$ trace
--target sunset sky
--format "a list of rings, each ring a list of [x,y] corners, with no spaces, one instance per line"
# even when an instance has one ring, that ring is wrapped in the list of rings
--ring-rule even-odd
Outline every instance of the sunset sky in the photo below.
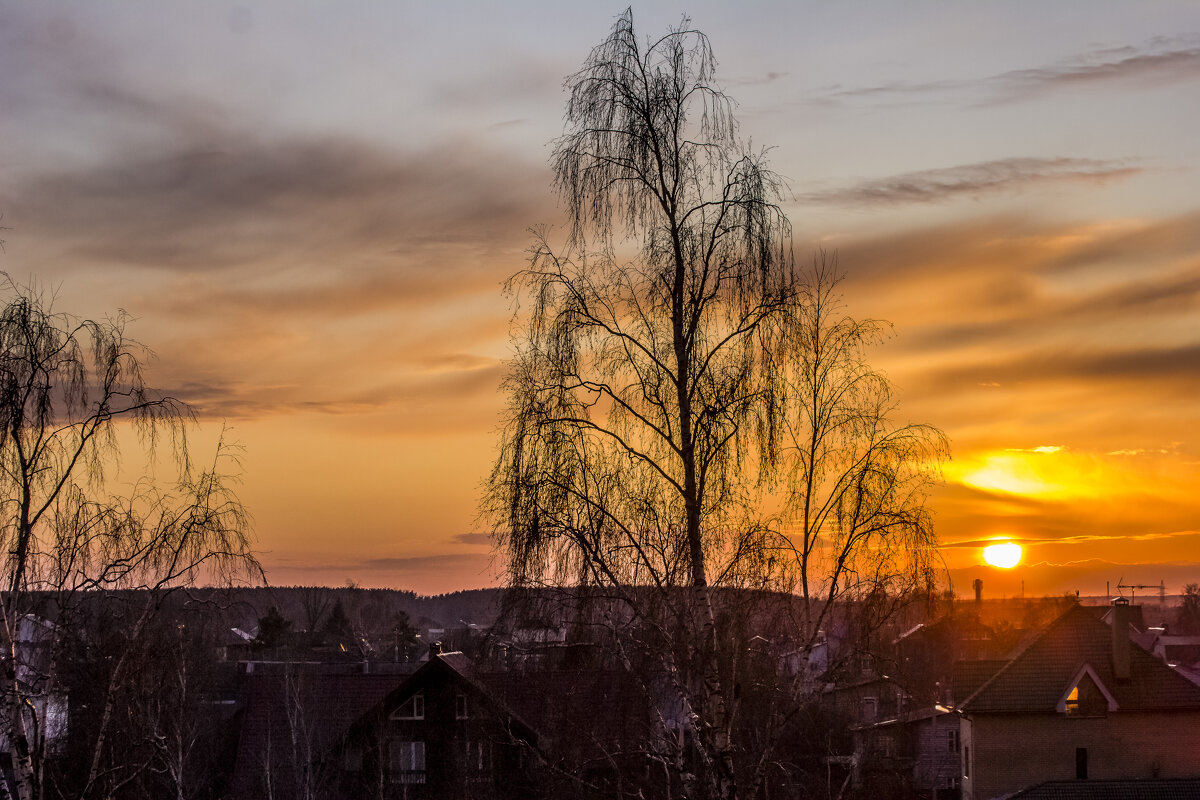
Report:
[[[531,225],[562,222],[550,185],[549,142],[562,131],[563,80],[608,32],[624,5],[546,3],[278,2],[0,3],[0,270],[57,292],[58,309],[95,317],[122,307],[137,319],[129,331],[157,352],[150,380],[197,406],[208,441],[226,424],[245,449],[242,495],[254,516],[261,556],[273,584],[354,582],[433,593],[496,583],[488,540],[475,516],[480,485],[494,456],[510,308],[500,283],[522,265]],[[721,84],[737,101],[741,130],[788,180],[797,254],[837,251],[850,313],[892,321],[895,334],[873,359],[900,387],[900,420],[934,423],[950,436],[953,458],[932,501],[949,571],[961,593],[979,576],[994,593],[1104,592],[1105,582],[1166,583],[1169,592],[1200,579],[1200,44],[1200,3],[1152,2],[638,3],[633,18],[642,37],[662,34],[686,12],[713,40]],[[1009,574],[981,565],[980,544],[996,537],[1023,543],[1026,562]]]

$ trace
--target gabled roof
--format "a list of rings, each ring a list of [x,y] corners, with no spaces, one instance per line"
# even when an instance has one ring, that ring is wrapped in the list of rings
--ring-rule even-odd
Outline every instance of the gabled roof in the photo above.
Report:
[[[1010,800],[1194,800],[1200,796],[1200,778],[1185,779],[1052,781],[1042,783],[1011,795]]]
[[[1059,701],[1086,664],[1122,711],[1161,709],[1200,709],[1200,688],[1130,641],[1130,680],[1121,682],[1114,677],[1112,661],[1112,631],[1093,611],[1081,606],[1075,606],[1063,614],[959,705],[963,713],[1043,712],[1054,713]]]
[[[989,679],[1008,663],[1004,660],[991,659],[987,660],[975,660],[957,661],[953,664],[951,676],[951,687],[953,700],[959,703],[972,695]]]
[[[404,701],[440,674],[450,679],[470,687],[497,712],[515,725],[515,733],[530,741],[536,737],[534,729],[526,723],[494,692],[490,690],[477,671],[473,662],[461,652],[431,654],[429,660],[397,687],[367,710],[354,722],[352,729],[358,730],[376,724]]]
[[[279,786],[289,786],[297,767],[292,760],[281,756],[297,738],[303,739],[306,747],[314,756],[322,754],[339,741],[356,719],[404,679],[401,675],[332,674],[315,671],[291,671],[251,674],[245,679],[246,705],[238,743],[232,786],[234,797],[256,797],[262,794],[260,783],[267,770],[283,770],[288,774],[276,774],[273,778]]]

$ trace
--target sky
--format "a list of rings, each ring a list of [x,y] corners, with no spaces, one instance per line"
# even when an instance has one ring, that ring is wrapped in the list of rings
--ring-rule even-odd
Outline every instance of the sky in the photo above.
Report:
[[[0,0],[0,270],[55,293],[57,309],[95,318],[123,308],[135,319],[128,332],[156,351],[149,379],[199,410],[199,448],[224,431],[242,445],[242,497],[253,515],[260,554],[271,583],[391,586],[428,594],[496,584],[499,569],[477,511],[478,495],[495,455],[512,305],[500,287],[524,262],[531,226],[562,224],[547,157],[562,126],[563,80],[607,34],[624,5],[557,3],[273,2],[35,3]],[[743,138],[770,149],[770,164],[787,179],[796,253],[837,252],[849,314],[891,321],[893,335],[871,358],[899,387],[898,422],[929,422],[947,432],[954,455],[930,500],[949,576],[963,595],[978,576],[987,594],[1104,593],[1106,583],[1165,584],[1170,593],[1200,579],[1200,143],[1200,11],[1195,2],[639,3],[632,11],[641,37],[659,36],[686,14],[713,42],[720,83],[735,100]],[[981,564],[980,544],[1000,538],[1024,544],[1024,565],[1007,573]]]

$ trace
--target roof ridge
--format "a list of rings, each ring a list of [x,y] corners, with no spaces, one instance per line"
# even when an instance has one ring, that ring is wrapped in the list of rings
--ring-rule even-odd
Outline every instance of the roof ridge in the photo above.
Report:
[[[994,683],[1033,648],[1064,622],[1069,617],[1084,608],[1081,604],[1075,604],[1050,623],[1039,633],[1019,648],[1013,656],[1005,661],[1004,665],[985,681],[967,698],[956,706],[960,710],[969,710],[970,703]]]

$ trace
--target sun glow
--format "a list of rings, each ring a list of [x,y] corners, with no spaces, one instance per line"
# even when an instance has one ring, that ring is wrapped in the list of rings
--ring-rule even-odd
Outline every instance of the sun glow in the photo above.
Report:
[[[984,548],[982,552],[984,560],[990,565],[998,568],[1009,569],[1019,565],[1023,552],[1021,545],[1009,542],[990,545]]]

